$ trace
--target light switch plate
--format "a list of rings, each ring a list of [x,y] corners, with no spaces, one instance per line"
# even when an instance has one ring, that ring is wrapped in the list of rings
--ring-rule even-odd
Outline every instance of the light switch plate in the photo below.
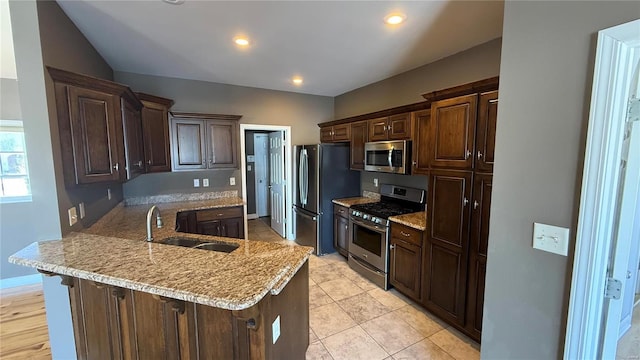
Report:
[[[272,342],[274,345],[277,341],[280,335],[280,316],[277,316],[273,323],[272,324]]]
[[[235,179],[235,177],[230,177],[230,185],[232,186],[236,184]]]
[[[72,226],[77,223],[78,219],[76,208],[77,207],[73,207],[69,209],[68,208],[69,224],[71,226]]]
[[[196,178],[197,179],[193,179],[193,184],[194,188],[200,187],[200,180]]]
[[[569,255],[568,254],[569,229],[540,223],[534,223],[533,240],[533,248],[565,256]]]
[[[208,178],[204,178],[203,177],[202,182],[203,187],[209,187],[209,180]]]

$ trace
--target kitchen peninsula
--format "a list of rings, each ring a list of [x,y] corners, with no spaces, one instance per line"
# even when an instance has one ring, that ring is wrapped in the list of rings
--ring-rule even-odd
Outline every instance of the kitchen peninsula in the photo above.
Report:
[[[303,358],[308,345],[309,322],[308,303],[308,258],[312,248],[259,241],[180,233],[174,230],[176,215],[180,212],[242,205],[242,200],[234,197],[209,200],[158,204],[165,225],[159,229],[153,228],[154,242],[146,242],[145,219],[150,205],[117,206],[92,226],[82,232],[74,232],[59,240],[34,243],[8,258],[11,263],[33,267],[45,274],[61,276],[63,285],[68,285],[78,358],[168,358],[247,359]],[[182,238],[209,243],[223,243],[238,248],[228,253],[161,244],[167,238]]]

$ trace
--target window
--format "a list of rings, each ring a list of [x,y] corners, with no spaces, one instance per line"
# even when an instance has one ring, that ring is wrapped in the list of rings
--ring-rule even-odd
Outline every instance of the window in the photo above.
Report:
[[[31,200],[31,194],[27,163],[27,158],[22,121],[16,120],[0,120],[0,201],[4,202],[23,201],[27,201]]]

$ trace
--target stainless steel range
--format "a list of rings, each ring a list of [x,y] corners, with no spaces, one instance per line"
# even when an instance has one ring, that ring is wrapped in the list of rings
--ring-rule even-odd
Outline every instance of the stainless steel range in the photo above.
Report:
[[[351,206],[350,217],[351,233],[349,237],[349,256],[348,263],[351,268],[386,290],[389,288],[388,274],[389,266],[389,247],[390,227],[388,217],[416,212],[424,210],[425,196],[425,191],[421,189],[410,188],[386,184],[382,184],[380,190],[381,200],[377,202]]]

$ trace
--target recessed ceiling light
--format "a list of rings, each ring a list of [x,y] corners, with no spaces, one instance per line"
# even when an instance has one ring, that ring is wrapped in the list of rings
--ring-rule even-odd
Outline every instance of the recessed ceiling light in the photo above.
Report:
[[[303,82],[303,78],[299,76],[296,76],[292,78],[292,82],[296,85],[301,85]]]
[[[385,23],[389,24],[390,25],[396,25],[401,23],[405,21],[406,19],[406,15],[398,13],[394,13],[387,15],[384,19]]]
[[[186,1],[184,0],[162,0],[163,2],[174,5],[180,5],[184,3]]]
[[[239,37],[235,37],[233,40],[236,45],[244,47],[249,45],[249,39],[243,36],[237,36]]]

